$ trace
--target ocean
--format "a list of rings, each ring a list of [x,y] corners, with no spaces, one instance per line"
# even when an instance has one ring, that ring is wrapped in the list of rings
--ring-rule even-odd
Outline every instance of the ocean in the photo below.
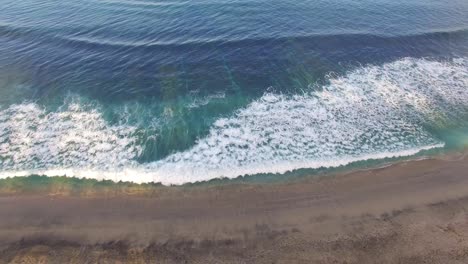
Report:
[[[192,0],[0,0],[0,178],[35,174],[51,176],[70,176],[123,181],[180,184],[241,176],[271,174],[281,178],[300,170],[331,169],[369,161],[418,156],[425,151],[460,148],[468,144],[468,0],[295,0]]]

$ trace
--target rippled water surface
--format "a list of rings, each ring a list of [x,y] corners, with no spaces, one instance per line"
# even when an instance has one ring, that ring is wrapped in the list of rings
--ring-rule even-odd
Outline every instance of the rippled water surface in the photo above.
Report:
[[[299,169],[336,167],[359,161],[414,155],[426,149],[458,147],[468,142],[468,1],[397,0],[267,1],[233,0],[164,1],[152,0],[24,0],[20,1],[0,0],[0,177],[32,174],[63,175],[173,184],[265,173],[285,173]]]

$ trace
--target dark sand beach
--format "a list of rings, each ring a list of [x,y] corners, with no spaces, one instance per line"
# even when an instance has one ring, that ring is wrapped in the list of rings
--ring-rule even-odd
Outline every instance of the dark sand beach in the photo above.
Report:
[[[460,154],[394,164],[386,167],[284,183],[260,184],[234,184],[169,187],[153,185],[144,187],[132,186],[110,189],[85,188],[72,192],[64,186],[33,190],[11,189],[1,185],[0,212],[0,263],[468,263],[468,158]]]

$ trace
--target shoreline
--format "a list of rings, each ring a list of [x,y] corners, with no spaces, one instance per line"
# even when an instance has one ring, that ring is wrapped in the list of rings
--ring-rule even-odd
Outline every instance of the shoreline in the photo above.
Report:
[[[191,182],[186,182],[179,184],[172,183],[166,184],[160,181],[148,181],[114,180],[110,177],[89,177],[85,176],[79,177],[72,173],[60,173],[60,171],[65,172],[68,170],[33,171],[0,172],[0,188],[2,187],[2,183],[12,181],[21,178],[29,179],[34,178],[43,178],[43,181],[53,183],[54,179],[59,179],[63,183],[68,182],[73,183],[82,182],[85,186],[87,181],[97,185],[103,183],[110,186],[114,185],[118,187],[119,185],[130,186],[158,186],[175,188],[176,187],[185,187],[219,185],[242,184],[278,184],[287,183],[293,181],[302,181],[318,177],[326,177],[332,175],[339,175],[362,171],[378,169],[394,165],[399,163],[417,161],[428,159],[443,159],[443,157],[460,156],[468,155],[466,150],[455,149],[449,150],[444,147],[428,147],[422,148],[414,155],[382,155],[382,158],[359,159],[345,164],[336,166],[311,168],[307,167],[295,169],[291,171],[272,173],[262,173],[241,175],[231,178],[224,176],[210,179]],[[100,172],[94,171],[90,174],[95,175]],[[133,172],[138,174],[138,170]],[[2,192],[0,189],[0,196]],[[104,172],[105,174],[110,172]]]
[[[309,177],[288,182],[261,184],[255,183],[240,183],[167,187],[155,184],[140,185],[127,183],[95,182],[65,178],[51,189],[43,188],[49,183],[38,184],[38,189],[8,192],[15,185],[5,188],[5,180],[0,180],[0,262],[31,263],[44,259],[53,263],[109,261],[124,260],[128,263],[147,263],[151,259],[157,259],[164,263],[254,262],[259,263],[285,262],[350,263],[419,263],[423,261],[436,262],[465,263],[468,259],[468,187],[468,158],[465,152],[417,160],[397,162],[384,167],[344,172],[318,177]],[[74,191],[66,188],[67,184],[78,188]]]
[[[288,162],[287,169],[280,164],[275,164],[276,169],[270,172],[265,167],[269,166],[268,164],[261,167],[255,166],[249,169],[241,168],[225,169],[220,171],[230,171],[235,170],[235,173],[230,172],[226,174],[219,172],[206,172],[208,176],[203,176],[202,179],[181,181],[179,175],[173,179],[169,180],[155,172],[151,172],[141,167],[137,167],[123,168],[117,172],[68,168],[70,169],[29,170],[0,172],[0,180],[17,177],[28,177],[32,175],[38,176],[57,177],[65,176],[69,178],[86,179],[102,181],[112,181],[116,183],[120,182],[136,184],[149,184],[153,183],[168,186],[202,185],[206,183],[215,182],[232,181],[249,182],[249,179],[268,177],[273,176],[277,182],[288,181],[290,175],[294,175],[298,173],[303,176],[309,176],[317,174],[333,174],[337,171],[346,171],[353,170],[359,164],[366,169],[371,169],[378,164],[383,164],[387,162],[393,163],[417,159],[426,155],[433,156],[446,151],[445,144],[440,143],[397,152],[385,152],[357,157],[350,157],[339,160],[327,161],[308,161]],[[199,175],[199,172],[193,175]]]

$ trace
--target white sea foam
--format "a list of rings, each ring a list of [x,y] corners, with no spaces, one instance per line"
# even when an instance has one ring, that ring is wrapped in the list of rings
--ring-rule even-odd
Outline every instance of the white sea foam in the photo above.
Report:
[[[206,137],[199,139],[191,149],[173,154],[162,160],[145,164],[137,164],[134,160],[141,148],[135,144],[134,128],[128,125],[112,126],[105,123],[97,111],[87,112],[72,109],[62,112],[46,114],[35,104],[16,105],[0,112],[0,157],[4,157],[2,177],[35,173],[49,175],[61,175],[141,182],[152,181],[173,184],[208,180],[220,177],[232,178],[241,175],[263,173],[282,173],[301,168],[336,167],[363,160],[413,155],[422,150],[440,147],[445,145],[426,129],[428,125],[433,126],[457,116],[466,117],[468,106],[468,61],[464,59],[442,62],[408,58],[380,66],[367,66],[353,71],[342,77],[332,79],[320,90],[292,96],[269,93],[229,117],[217,120]],[[81,124],[90,116],[92,121]]]
[[[117,126],[110,126],[106,123],[97,109],[86,111],[77,103],[68,104],[65,109],[55,112],[47,113],[44,109],[33,103],[27,103],[18,105],[13,105],[0,112],[0,164],[4,170],[16,170],[63,167],[71,167],[101,169],[116,169],[134,163],[133,159],[138,156],[141,147],[136,145],[133,135],[135,128],[123,125]]]

